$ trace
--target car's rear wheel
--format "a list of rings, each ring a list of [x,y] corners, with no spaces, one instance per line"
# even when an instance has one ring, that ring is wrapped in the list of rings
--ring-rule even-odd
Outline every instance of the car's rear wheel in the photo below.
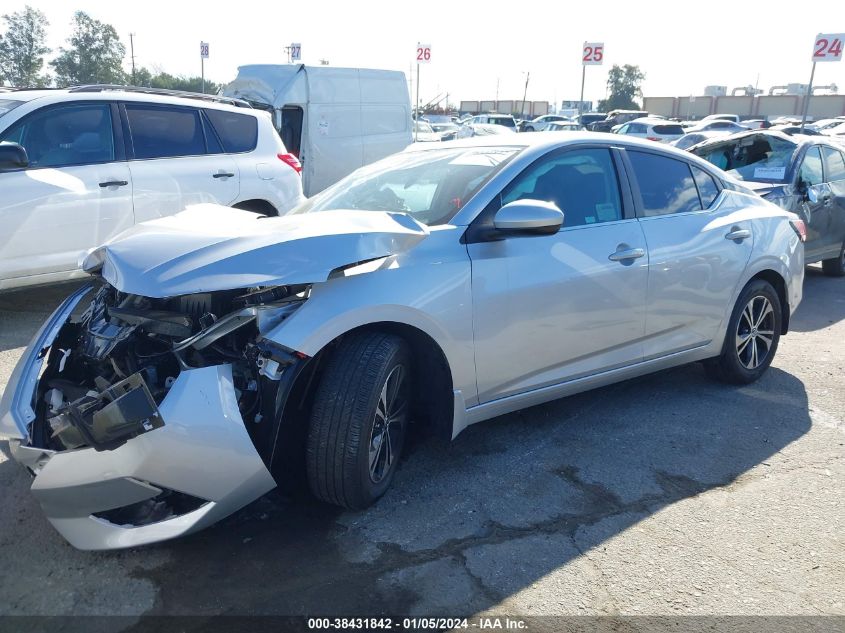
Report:
[[[352,509],[369,506],[386,492],[394,476],[403,445],[409,419],[410,401],[410,357],[406,343],[397,336],[376,332],[364,332],[349,336],[341,342],[330,358],[317,390],[310,420],[306,451],[306,467],[309,485],[314,495],[325,502]]]
[[[719,380],[734,384],[746,384],[756,381],[770,365],[777,350],[781,329],[782,314],[779,296],[770,283],[760,279],[756,279],[749,283],[740,295],[730,319],[721,355],[705,363],[708,374]]]
[[[845,276],[845,242],[843,242],[838,258],[831,258],[822,261],[822,267],[825,275],[833,277],[840,277]]]
[[[533,132],[534,130],[535,129],[531,126],[527,126],[523,128],[523,132]]]

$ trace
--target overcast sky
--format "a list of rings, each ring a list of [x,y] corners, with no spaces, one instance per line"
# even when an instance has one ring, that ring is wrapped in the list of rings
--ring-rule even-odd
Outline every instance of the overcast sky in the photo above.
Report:
[[[200,74],[199,42],[210,43],[210,59],[206,60],[206,77],[221,83],[235,78],[239,64],[286,62],[284,47],[293,41],[302,43],[303,62],[317,65],[322,57],[335,66],[386,68],[410,72],[417,41],[432,44],[432,62],[421,69],[421,99],[427,101],[439,93],[450,92],[450,100],[495,98],[498,80],[500,99],[521,99],[526,71],[530,71],[528,100],[578,99],[581,79],[580,51],[584,40],[605,42],[605,65],[586,68],[586,99],[604,98],[607,69],[614,64],[637,64],[647,74],[642,90],[647,97],[701,94],[706,84],[726,85],[730,88],[759,83],[759,87],[809,81],[812,42],[818,32],[845,32],[845,11],[841,0],[827,0],[800,5],[777,2],[710,1],[706,2],[564,2],[432,1],[278,0],[273,2],[156,0],[133,2],[107,0],[1,0],[2,13],[16,12],[28,4],[43,11],[49,20],[49,45],[57,50],[70,34],[73,11],[80,10],[114,26],[128,50],[125,66],[129,69],[129,33],[134,31],[136,64],[177,74]],[[818,64],[815,84],[837,83],[845,93],[845,62]]]

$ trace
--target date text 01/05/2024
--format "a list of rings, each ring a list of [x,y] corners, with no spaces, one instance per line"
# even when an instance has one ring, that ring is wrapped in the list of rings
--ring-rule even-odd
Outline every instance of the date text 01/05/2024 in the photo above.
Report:
[[[382,617],[358,617],[354,618],[309,618],[307,622],[308,628],[314,630],[372,630],[376,629],[387,630],[444,630],[467,629],[492,630],[523,630],[527,627],[524,620],[505,617],[480,617],[471,620],[467,618],[452,618],[418,617],[397,619]]]

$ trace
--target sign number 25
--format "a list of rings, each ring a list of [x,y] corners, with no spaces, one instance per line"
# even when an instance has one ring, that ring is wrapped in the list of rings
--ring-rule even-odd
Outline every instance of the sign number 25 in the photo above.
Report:
[[[603,42],[585,42],[582,51],[582,65],[601,65],[603,62],[604,52],[604,46]]]

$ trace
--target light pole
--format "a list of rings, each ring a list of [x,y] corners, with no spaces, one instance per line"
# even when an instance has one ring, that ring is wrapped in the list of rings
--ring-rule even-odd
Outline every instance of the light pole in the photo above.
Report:
[[[130,33],[130,48],[131,52],[132,84],[135,85],[136,83],[135,57],[134,52],[134,33]]]

